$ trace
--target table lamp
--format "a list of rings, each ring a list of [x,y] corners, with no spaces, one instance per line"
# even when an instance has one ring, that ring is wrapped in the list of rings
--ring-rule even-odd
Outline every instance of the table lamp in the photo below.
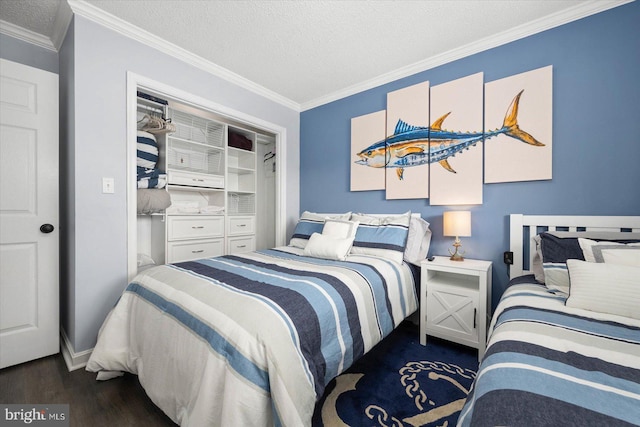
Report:
[[[470,211],[447,211],[443,213],[443,231],[444,236],[455,236],[455,240],[453,244],[455,251],[453,254],[449,248],[449,252],[451,255],[450,260],[455,261],[461,261],[465,260],[462,256],[465,252],[459,252],[459,248],[461,245],[459,237],[467,237],[471,236],[471,218]]]

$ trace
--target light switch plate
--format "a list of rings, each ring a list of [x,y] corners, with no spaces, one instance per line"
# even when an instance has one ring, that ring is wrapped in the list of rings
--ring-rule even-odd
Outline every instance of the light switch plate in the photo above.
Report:
[[[102,186],[103,188],[102,192],[106,194],[113,194],[114,192],[114,178],[108,177],[103,177],[102,182]]]

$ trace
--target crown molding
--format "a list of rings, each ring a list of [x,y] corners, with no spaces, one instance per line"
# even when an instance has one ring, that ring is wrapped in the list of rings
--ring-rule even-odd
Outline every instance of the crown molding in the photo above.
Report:
[[[300,104],[260,85],[189,51],[135,26],[82,0],[67,0],[73,13],[90,20],[137,41],[196,67],[282,105],[295,111],[300,112]]]
[[[73,13],[66,1],[61,1],[58,7],[54,22],[54,25],[51,37],[51,41],[55,47],[58,52],[61,47],[67,32],[69,26],[73,16]]]
[[[576,6],[536,20],[463,46],[426,59],[346,88],[301,104],[299,110],[304,111],[395,81],[477,53],[509,43],[546,30],[556,27],[632,2],[636,0],[591,0],[583,2]]]
[[[57,49],[49,38],[43,35],[0,19],[0,33],[7,35],[12,37],[35,45],[52,51],[57,52]]]
[[[0,33],[7,35],[38,46],[55,52],[59,51],[67,31],[73,15],[71,9],[65,1],[61,1],[57,9],[53,27],[52,36],[48,37],[44,35],[13,24],[6,21],[0,20]]]
[[[10,36],[55,52],[60,48],[74,13],[106,27],[120,34],[133,39],[259,95],[298,112],[305,111],[445,64],[555,27],[635,1],[636,0],[590,0],[582,2],[576,6],[469,44],[392,71],[301,104],[289,99],[233,72],[114,16],[82,0],[69,0],[61,2],[56,15],[53,33],[51,38],[0,19],[0,33]]]

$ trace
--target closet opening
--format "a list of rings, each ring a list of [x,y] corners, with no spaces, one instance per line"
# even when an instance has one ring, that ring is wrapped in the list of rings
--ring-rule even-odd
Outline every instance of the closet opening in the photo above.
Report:
[[[128,166],[127,193],[128,215],[128,275],[131,280],[138,272],[155,265],[270,248],[285,244],[284,195],[280,190],[284,181],[283,168],[285,129],[163,84],[129,73],[127,83],[127,150]]]

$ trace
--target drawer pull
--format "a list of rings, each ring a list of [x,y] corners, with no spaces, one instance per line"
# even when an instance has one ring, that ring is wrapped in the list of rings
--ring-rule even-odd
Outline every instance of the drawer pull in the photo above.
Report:
[[[195,250],[191,251],[191,252],[195,254],[197,253],[201,253],[205,251],[203,250]]]
[[[246,248],[246,245],[238,245],[237,248]]]
[[[202,229],[205,227],[203,226],[192,226],[192,229]]]
[[[204,179],[200,179],[192,178],[192,181],[199,182],[204,182]]]
[[[237,227],[245,227],[248,225],[246,224],[237,224]]]

